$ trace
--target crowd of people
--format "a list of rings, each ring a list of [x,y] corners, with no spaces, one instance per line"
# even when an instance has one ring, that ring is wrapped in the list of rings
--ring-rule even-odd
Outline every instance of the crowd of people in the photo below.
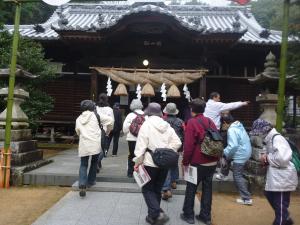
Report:
[[[120,133],[123,132],[128,143],[127,177],[132,177],[134,172],[139,170],[141,164],[152,179],[142,187],[142,193],[148,209],[146,220],[149,224],[163,225],[170,219],[160,206],[161,200],[167,200],[172,197],[172,189],[176,189],[176,184],[179,178],[179,167],[192,166],[197,169],[197,180],[196,184],[187,181],[183,209],[180,218],[190,224],[194,224],[196,219],[207,225],[211,224],[212,192],[212,180],[218,164],[221,168],[215,178],[226,181],[230,168],[233,172],[233,178],[240,195],[236,202],[243,205],[252,205],[253,201],[243,176],[244,166],[251,156],[252,150],[249,136],[241,122],[233,118],[230,111],[248,105],[249,101],[226,103],[221,102],[219,93],[213,92],[207,102],[200,98],[193,99],[189,104],[189,119],[184,121],[177,117],[179,112],[175,103],[169,103],[162,109],[160,104],[153,102],[149,103],[145,111],[142,103],[138,98],[131,101],[130,108],[131,112],[127,115],[123,123],[119,103],[114,104],[113,109],[109,107],[108,100],[106,94],[100,94],[97,104],[89,100],[81,101],[81,114],[76,121],[76,131],[79,137],[79,156],[81,160],[79,172],[79,193],[82,198],[86,195],[86,189],[95,184],[96,174],[101,168],[101,160],[107,156],[111,140],[113,139],[113,147],[112,156],[117,156]],[[291,161],[292,150],[283,136],[277,132],[268,121],[260,119],[253,122],[251,134],[261,136],[265,143],[264,151],[261,156],[262,165],[267,167],[265,194],[275,213],[275,219],[273,225],[289,225],[294,224],[289,214],[288,210],[290,199],[290,193],[296,189],[298,180],[296,170]],[[155,162],[153,155],[157,149],[169,149],[182,155],[182,161],[178,162],[176,167],[168,168],[158,166]],[[221,156],[210,155],[203,151],[203,141],[210,133],[220,133],[223,138],[223,147]],[[200,183],[202,184],[201,207],[199,214],[195,215],[194,208],[195,194]],[[91,157],[91,164],[88,172],[89,157]]]

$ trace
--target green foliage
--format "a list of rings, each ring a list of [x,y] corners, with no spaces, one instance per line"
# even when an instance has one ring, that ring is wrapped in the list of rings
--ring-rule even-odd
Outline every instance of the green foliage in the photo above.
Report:
[[[29,2],[22,4],[21,19],[21,24],[35,24],[45,22],[55,10],[55,7],[45,4],[47,3],[39,2],[35,2],[29,3]],[[13,3],[8,2],[4,2],[0,0],[0,11],[1,9],[0,18],[0,23],[9,24],[14,24],[15,6]]]
[[[26,114],[28,116],[31,129],[35,132],[37,130],[38,126],[39,125],[37,121],[41,119],[41,117],[52,110],[53,108],[54,99],[45,93],[38,89],[34,88],[30,88],[26,90],[30,92],[30,98],[22,104],[22,108]]]
[[[44,59],[44,54],[42,46],[38,43],[31,40],[21,38],[19,44],[18,53],[17,57],[18,57],[17,63],[25,70],[35,75],[39,75],[39,77],[35,79],[27,79],[24,81],[22,81],[22,87],[28,91],[30,95],[30,99],[28,99],[22,104],[22,108],[29,118],[30,125],[34,131],[37,126],[37,120],[41,120],[41,117],[53,109],[53,98],[49,96],[40,89],[46,82],[50,80],[55,78],[55,69],[49,65],[49,60]],[[0,68],[8,68],[10,63],[10,56],[12,40],[12,36],[7,32],[3,31],[5,32],[0,32]],[[5,86],[3,80],[1,86]],[[18,77],[16,82],[18,84]]]
[[[268,29],[282,30],[283,8],[283,0],[260,0],[252,2],[252,11],[255,17],[262,26]],[[300,89],[300,42],[298,41],[296,42],[290,42],[288,48],[288,62],[287,73],[292,75],[296,75],[298,77],[293,81],[293,85],[296,89]],[[300,1],[298,1],[297,4],[291,4],[290,6],[289,29],[290,36],[294,36],[300,38]]]

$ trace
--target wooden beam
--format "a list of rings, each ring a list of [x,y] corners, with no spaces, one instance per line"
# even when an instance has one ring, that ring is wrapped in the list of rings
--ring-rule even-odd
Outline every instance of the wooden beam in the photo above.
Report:
[[[199,89],[199,93],[200,97],[204,98],[206,101],[206,77],[204,76],[201,78],[199,84],[200,82]]]
[[[129,71],[146,72],[165,72],[169,73],[182,72],[203,72],[205,73],[209,71],[205,69],[145,69],[127,68],[123,68],[105,67],[100,67],[103,69],[111,69],[123,71]],[[90,69],[95,69],[98,67],[90,67]]]
[[[97,72],[93,70],[91,76],[91,85],[90,83],[91,89],[91,99],[94,101],[96,101],[97,97],[98,89],[98,79]]]

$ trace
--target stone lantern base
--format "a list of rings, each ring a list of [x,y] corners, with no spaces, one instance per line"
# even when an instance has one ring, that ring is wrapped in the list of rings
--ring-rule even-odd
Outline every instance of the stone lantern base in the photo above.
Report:
[[[36,148],[37,144],[37,140],[32,140],[31,129],[21,129],[19,130],[11,130],[11,149],[12,153],[11,160],[11,177],[10,181],[11,185],[23,185],[23,174],[29,171],[42,166],[51,162],[50,160],[43,160],[43,151]],[[4,144],[5,130],[0,128],[0,148],[3,148]]]

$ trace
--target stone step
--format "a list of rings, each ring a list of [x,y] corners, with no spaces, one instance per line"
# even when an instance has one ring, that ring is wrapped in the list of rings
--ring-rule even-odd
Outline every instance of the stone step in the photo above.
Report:
[[[89,191],[102,192],[122,192],[133,193],[137,193],[141,192],[141,190],[138,185],[134,182],[135,183],[114,182],[96,182],[96,185],[92,186],[89,190]],[[213,183],[213,191],[218,192],[229,192],[231,193],[236,192],[236,189],[233,181],[220,181],[214,180]],[[172,190],[173,194],[181,195],[185,195],[186,184],[178,184],[176,189]],[[73,191],[74,190],[78,190],[78,181],[76,181],[72,186]],[[198,185],[198,190],[201,190],[202,185]]]
[[[26,173],[25,172],[23,181],[25,185],[44,185],[63,186],[72,186],[73,183],[78,180],[78,174],[70,174],[44,173],[28,172],[30,173]],[[101,173],[96,179],[97,182],[103,182],[124,183],[135,183],[134,179],[123,176],[101,176]],[[186,183],[182,180],[179,180],[178,184],[182,184]]]
[[[141,188],[135,183],[125,183],[107,182],[97,182],[95,185],[88,189],[89,191],[98,192],[116,192],[135,193],[139,193],[141,192]],[[177,185],[177,189],[174,189],[172,190],[173,194],[180,195],[184,195],[185,193],[185,189],[186,185],[185,185],[179,184],[181,185]],[[72,185],[72,189],[78,191],[78,181],[77,181]]]
[[[61,174],[39,173],[33,173],[29,172],[24,174],[24,178],[23,180],[24,184],[29,185],[45,185],[52,186],[50,185],[57,186],[73,186],[78,179],[78,174]],[[106,183],[113,183],[117,185],[121,184],[136,185],[133,178],[114,176],[100,176],[96,180],[97,182]],[[227,181],[219,181],[215,179],[213,181],[213,190],[219,192],[235,192],[236,189],[232,178]],[[178,182],[179,185],[185,185],[185,181],[181,179]]]

